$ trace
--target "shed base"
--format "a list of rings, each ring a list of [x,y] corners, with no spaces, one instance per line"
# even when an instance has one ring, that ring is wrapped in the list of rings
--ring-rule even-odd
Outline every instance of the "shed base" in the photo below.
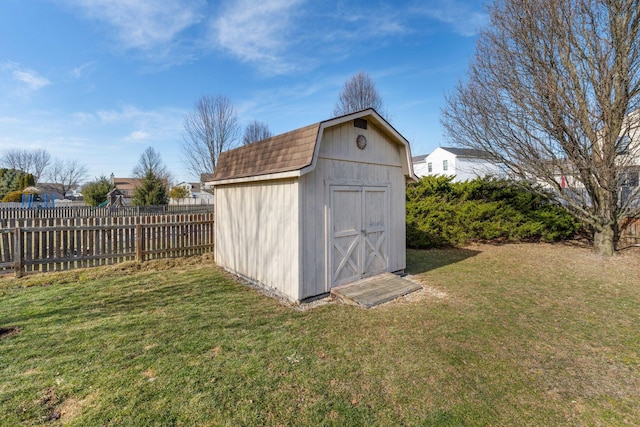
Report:
[[[387,272],[336,287],[331,290],[331,295],[338,297],[348,303],[359,305],[368,308],[370,308],[416,291],[422,288],[421,285],[398,276],[392,273]]]

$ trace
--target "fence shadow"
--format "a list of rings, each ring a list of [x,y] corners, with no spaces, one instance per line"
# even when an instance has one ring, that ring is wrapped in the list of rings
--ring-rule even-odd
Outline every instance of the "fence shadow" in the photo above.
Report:
[[[468,259],[482,253],[481,251],[462,248],[448,248],[444,249],[430,249],[426,250],[412,249],[407,249],[407,268],[406,270],[408,274],[418,274],[423,273]]]

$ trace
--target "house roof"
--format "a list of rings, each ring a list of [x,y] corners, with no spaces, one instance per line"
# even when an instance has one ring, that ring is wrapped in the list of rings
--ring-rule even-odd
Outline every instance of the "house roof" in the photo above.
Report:
[[[411,159],[409,143],[373,109],[368,109],[345,115],[307,126],[260,141],[221,153],[219,157],[212,181],[213,185],[232,180],[248,180],[253,177],[266,176],[304,170],[297,175],[306,173],[313,169],[317,155],[318,147],[324,128],[337,125],[357,118],[368,117],[395,141],[406,148],[407,160]],[[410,162],[405,174],[415,180]]]
[[[424,155],[420,155],[412,157],[412,162],[414,163],[424,161],[428,156],[428,154],[422,154]]]
[[[118,189],[122,191],[132,191],[140,185],[141,180],[137,178],[118,178],[114,177],[112,180],[112,184]]]
[[[451,147],[440,147],[440,148],[453,154],[458,157],[467,158],[481,158],[485,159],[491,157],[490,153],[482,150],[476,149],[463,148]]]

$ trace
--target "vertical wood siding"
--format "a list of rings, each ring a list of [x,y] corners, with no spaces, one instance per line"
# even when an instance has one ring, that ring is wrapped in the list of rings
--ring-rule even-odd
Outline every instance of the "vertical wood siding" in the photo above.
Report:
[[[297,179],[282,180],[243,184],[224,185],[216,187],[216,240],[215,257],[218,264],[236,273],[266,285],[296,301],[300,299],[299,286],[299,212],[298,183]]]

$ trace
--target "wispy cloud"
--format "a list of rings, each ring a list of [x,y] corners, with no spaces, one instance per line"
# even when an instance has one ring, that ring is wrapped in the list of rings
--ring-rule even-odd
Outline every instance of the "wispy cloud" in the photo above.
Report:
[[[73,126],[105,129],[111,132],[122,132],[123,130],[127,133],[118,137],[119,141],[137,141],[158,139],[168,135],[179,135],[183,123],[184,111],[176,109],[165,108],[153,110],[145,110],[129,105],[120,109],[102,110],[95,112],[76,112],[70,115]]]
[[[134,141],[143,141],[148,139],[152,136],[149,133],[144,131],[138,130],[139,131],[134,131],[129,134],[125,139],[127,140]]]
[[[170,44],[183,31],[189,27],[198,23],[204,18],[205,0],[188,1],[184,0],[166,0],[161,2],[153,0],[60,0],[73,7],[79,8],[85,16],[91,19],[103,22],[110,26],[116,39],[127,49],[151,49]]]
[[[86,76],[94,71],[96,67],[96,61],[90,61],[72,69],[72,76],[77,79]]]
[[[13,102],[17,101],[21,103],[29,103],[34,96],[42,89],[52,84],[50,80],[33,70],[13,61],[0,62],[0,91],[3,95],[0,105],[10,106]]]
[[[26,68],[15,62],[8,61],[0,64],[0,70],[10,73],[13,78],[22,84],[24,88],[34,91],[42,88],[51,84],[49,80],[33,70]]]
[[[15,79],[25,84],[29,88],[33,90],[37,90],[50,84],[51,82],[47,79],[41,76],[33,70],[26,69],[24,70],[17,70],[13,71],[13,75]]]
[[[292,67],[289,63],[283,62],[281,56],[291,44],[291,36],[294,26],[294,17],[297,12],[297,7],[302,4],[304,0],[263,0],[259,2],[252,0],[236,0],[229,3],[213,21],[211,27],[215,46],[229,52],[243,61],[261,64],[274,68],[275,73],[285,72]]]
[[[339,61],[355,54],[385,46],[402,36],[425,32],[425,19],[447,24],[455,33],[471,37],[489,20],[478,4],[470,0],[415,0],[409,4],[385,0],[373,2],[363,0],[341,1],[328,3],[309,0],[163,0],[52,0],[70,6],[85,18],[102,23],[117,43],[116,49],[131,51],[141,55],[151,67],[175,65],[218,50],[254,67],[268,75],[282,75],[308,70],[328,61]],[[89,66],[74,70],[78,75],[90,70]]]
[[[320,62],[335,59],[332,55],[347,56],[355,51],[361,51],[362,46],[384,43],[386,37],[402,35],[410,31],[403,23],[403,11],[393,4],[354,4],[350,2],[342,2],[332,5],[305,0],[265,0],[259,3],[251,0],[229,0],[216,17],[212,18],[211,26],[213,43],[216,48],[224,50],[245,62],[252,64],[268,74],[286,74],[312,68]]]
[[[425,3],[421,4],[414,9],[413,13],[431,18],[449,25],[456,33],[464,36],[471,37],[476,35],[480,29],[488,24],[489,20],[488,16],[482,9],[479,3],[456,0],[432,0]]]

